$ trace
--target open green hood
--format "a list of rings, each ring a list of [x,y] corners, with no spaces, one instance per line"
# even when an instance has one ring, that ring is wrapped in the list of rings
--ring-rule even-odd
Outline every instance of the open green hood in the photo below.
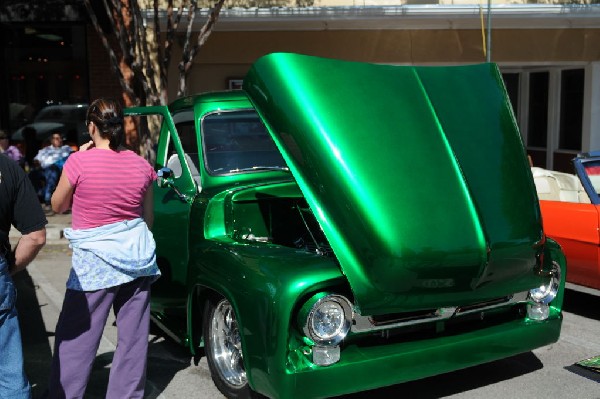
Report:
[[[490,299],[529,289],[536,285],[535,268],[536,244],[543,238],[539,207],[527,161],[500,73],[494,64],[448,67],[419,67],[366,64],[277,52],[261,58],[253,65],[244,82],[244,88],[267,125],[330,243],[354,293],[357,306],[363,314],[378,314],[395,311],[472,303],[474,296]]]

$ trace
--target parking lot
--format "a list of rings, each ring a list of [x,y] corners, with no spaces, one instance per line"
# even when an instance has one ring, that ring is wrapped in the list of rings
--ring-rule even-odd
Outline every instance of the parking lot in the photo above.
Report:
[[[600,355],[600,297],[596,292],[568,289],[565,296],[565,308],[563,328],[560,340],[555,344],[507,359],[418,381],[346,396],[351,399],[400,397],[415,398],[529,398],[534,397],[600,399],[600,375],[575,365],[579,360]],[[34,399],[40,398],[45,388],[52,351],[54,328],[62,302],[64,287],[70,264],[70,250],[63,240],[51,240],[31,266],[16,278],[19,291],[19,311],[22,324],[27,373],[33,386]],[[204,359],[196,366],[186,350],[161,334],[156,328],[149,337],[149,358],[146,391],[147,398],[217,398],[222,397],[213,385]],[[116,342],[116,330],[113,317],[109,317],[85,398],[104,398],[109,369]]]

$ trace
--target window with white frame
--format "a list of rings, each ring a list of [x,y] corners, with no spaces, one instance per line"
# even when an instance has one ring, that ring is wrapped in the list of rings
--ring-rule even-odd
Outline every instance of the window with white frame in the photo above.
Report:
[[[572,172],[571,160],[578,152],[582,151],[582,136],[584,100],[585,69],[581,67],[560,68],[556,67],[547,67],[516,71],[508,71],[502,74],[526,148],[535,166],[568,172]]]

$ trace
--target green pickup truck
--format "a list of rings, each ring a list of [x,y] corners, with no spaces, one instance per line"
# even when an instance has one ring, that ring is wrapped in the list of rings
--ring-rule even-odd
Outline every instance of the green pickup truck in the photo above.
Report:
[[[405,382],[500,359],[553,343],[559,339],[566,264],[558,244],[544,236],[535,186],[501,75],[495,64],[431,67],[378,65],[275,52],[256,60],[244,80],[243,90],[200,94],[182,98],[165,107],[129,108],[125,113],[141,118],[152,115],[159,121],[160,136],[157,147],[154,232],[162,278],[152,287],[152,318],[167,334],[188,347],[196,357],[206,356],[214,383],[226,397],[314,398],[335,396]]]

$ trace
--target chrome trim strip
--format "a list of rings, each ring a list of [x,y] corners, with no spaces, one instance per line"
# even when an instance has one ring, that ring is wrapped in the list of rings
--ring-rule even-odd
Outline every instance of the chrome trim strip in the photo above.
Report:
[[[508,295],[504,301],[492,301],[466,306],[461,309],[461,307],[445,307],[437,309],[436,311],[422,316],[410,316],[404,319],[384,324],[376,322],[369,316],[363,316],[354,311],[354,321],[351,330],[354,333],[362,333],[389,329],[414,325],[439,321],[483,311],[512,305],[527,302],[528,291]]]
[[[468,306],[469,310],[462,310],[459,307],[455,315],[459,316],[469,314],[500,307],[512,305],[517,303],[526,302],[528,297],[528,291],[523,291],[525,292],[516,293],[511,296],[507,297],[507,300],[505,301],[488,305],[482,304],[482,306],[478,306],[474,305],[474,307]]]

